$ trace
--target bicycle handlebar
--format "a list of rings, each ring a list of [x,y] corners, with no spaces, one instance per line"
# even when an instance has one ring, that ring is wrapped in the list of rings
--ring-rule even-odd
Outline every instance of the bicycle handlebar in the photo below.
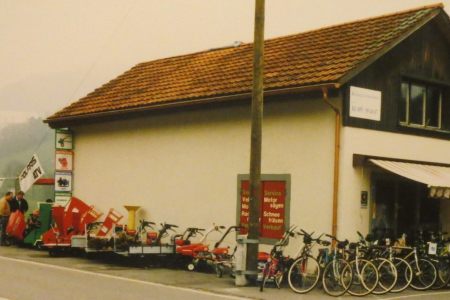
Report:
[[[179,226],[177,225],[165,223],[161,223],[161,227],[162,226],[168,229],[173,228],[178,228]]]
[[[348,244],[348,240],[338,240],[336,237],[329,234],[326,234],[324,235],[332,239],[333,240],[334,240],[339,243],[344,244]]]

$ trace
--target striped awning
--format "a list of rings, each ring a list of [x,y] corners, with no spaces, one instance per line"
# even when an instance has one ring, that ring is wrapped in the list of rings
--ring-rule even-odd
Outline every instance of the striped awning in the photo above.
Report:
[[[384,169],[396,174],[418,182],[426,184],[429,188],[429,196],[433,198],[443,198],[450,199],[450,167],[432,165],[406,162],[375,159],[370,159],[371,162]]]

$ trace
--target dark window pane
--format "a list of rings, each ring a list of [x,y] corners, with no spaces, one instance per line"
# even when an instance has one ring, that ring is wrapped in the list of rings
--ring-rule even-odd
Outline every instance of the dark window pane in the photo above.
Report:
[[[449,130],[450,130],[450,90],[448,89],[444,91],[442,102],[442,128]]]
[[[406,122],[407,120],[406,111],[407,113],[407,101],[409,86],[409,84],[405,82],[402,82],[401,87],[401,96],[398,111],[399,109],[399,121],[402,122]]]
[[[441,93],[441,89],[440,89],[436,87],[428,87],[427,91],[426,106],[427,106],[426,111],[426,126],[439,127],[440,102]]]
[[[423,125],[423,108],[425,92],[426,90],[424,86],[414,85],[416,84],[411,84],[410,94],[409,115],[409,122],[413,124],[416,124]]]

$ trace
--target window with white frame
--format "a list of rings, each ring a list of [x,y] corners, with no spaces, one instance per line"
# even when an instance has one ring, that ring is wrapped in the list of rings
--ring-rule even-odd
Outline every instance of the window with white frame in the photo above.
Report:
[[[429,84],[419,83],[412,81],[403,81],[401,85],[401,96],[399,108],[399,120],[402,125],[414,126],[433,129],[447,129],[448,119],[448,113],[443,113],[443,109],[447,109],[445,98],[445,89],[440,86]]]

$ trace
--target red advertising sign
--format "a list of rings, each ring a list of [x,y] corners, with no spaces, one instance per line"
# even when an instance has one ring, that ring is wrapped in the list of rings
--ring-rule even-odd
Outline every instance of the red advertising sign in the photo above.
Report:
[[[286,222],[286,181],[274,180],[263,180],[261,183],[263,192],[260,206],[261,210],[260,215],[261,219],[260,224],[260,228],[261,238],[274,239],[279,239],[282,237],[285,230]],[[241,180],[240,209],[240,225],[244,227],[240,233],[245,234],[247,233],[249,213],[249,180]]]

